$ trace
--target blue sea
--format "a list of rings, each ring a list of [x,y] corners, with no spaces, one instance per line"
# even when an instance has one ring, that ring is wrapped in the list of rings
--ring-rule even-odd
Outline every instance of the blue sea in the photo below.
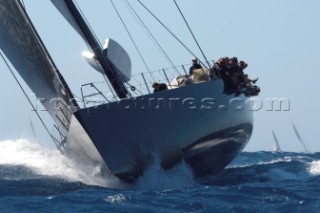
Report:
[[[194,179],[190,170],[187,165],[183,163],[168,171],[163,171],[157,162],[133,185],[124,185],[114,178],[101,177],[97,168],[83,167],[79,168],[67,158],[56,151],[42,147],[35,142],[24,140],[8,141],[0,141],[0,212],[107,212],[320,212],[320,153],[307,154],[301,153],[244,152],[218,176],[211,176],[198,180]]]

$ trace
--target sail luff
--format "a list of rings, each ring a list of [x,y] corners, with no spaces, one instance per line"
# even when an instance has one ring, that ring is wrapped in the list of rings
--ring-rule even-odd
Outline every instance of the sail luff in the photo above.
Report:
[[[63,89],[66,94],[68,97],[68,101],[72,106],[71,110],[75,111],[76,110],[80,108],[73,95],[63,76],[61,74],[50,55],[41,38],[37,31],[36,31],[34,26],[32,22],[28,16],[25,9],[24,5],[19,1],[16,2],[18,3],[22,15],[24,16],[27,21],[28,19],[28,24],[30,27],[40,45],[42,50],[45,54],[45,56],[47,59],[47,61],[50,65],[55,75],[57,75],[58,78],[60,82],[59,83],[63,85]]]
[[[0,48],[7,58],[11,63],[42,104],[57,124],[65,127],[64,132],[67,131],[71,114],[71,110],[78,109],[78,106],[70,90],[59,72],[41,39],[31,21],[23,6],[19,0],[13,0],[9,1],[5,0],[0,0]]]
[[[61,6],[62,1],[50,0],[57,8],[67,19],[78,32],[82,37],[94,53],[95,57],[103,71],[109,80],[114,90],[117,94],[119,98],[126,98],[128,93],[128,92],[120,78],[117,73],[109,63],[104,55],[103,50],[100,44],[95,37],[91,31],[90,28],[84,18],[75,4],[73,0],[63,0],[65,5],[63,10],[67,9],[70,16],[64,15],[57,5]],[[69,19],[72,18],[73,20]]]

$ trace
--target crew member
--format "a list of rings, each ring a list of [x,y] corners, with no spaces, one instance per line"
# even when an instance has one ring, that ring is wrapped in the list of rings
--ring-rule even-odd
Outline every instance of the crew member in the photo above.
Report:
[[[189,75],[192,75],[194,70],[199,69],[203,68],[202,67],[198,62],[197,58],[193,58],[192,61],[192,65],[189,70]]]
[[[168,89],[167,85],[163,83],[159,83],[155,82],[155,84],[154,82],[152,86],[154,90],[153,92],[157,92],[167,90]]]

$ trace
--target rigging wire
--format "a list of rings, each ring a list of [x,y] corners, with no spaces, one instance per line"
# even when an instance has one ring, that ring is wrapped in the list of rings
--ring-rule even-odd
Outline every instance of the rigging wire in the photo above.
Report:
[[[0,53],[1,57],[5,63],[5,64],[12,75],[22,91],[24,95],[27,99],[29,103],[39,119],[46,131],[49,135],[55,144],[58,149],[60,150],[60,148],[59,146],[54,139],[53,135],[50,132],[48,128],[44,122],[42,118],[38,112],[36,108],[33,104],[31,100],[28,96],[26,92],[16,76],[13,71],[9,64],[3,55],[1,51]]]
[[[135,19],[145,31],[146,33],[149,37],[151,41],[152,41],[159,51],[171,66],[176,70],[178,74],[180,74],[177,68],[171,59],[166,52],[162,47],[153,34],[137,13],[132,6],[128,1],[129,0],[125,0],[127,6],[132,15]],[[124,0],[123,1],[124,3]]]
[[[89,28],[96,41],[99,43],[100,47],[102,47],[102,45],[91,25],[81,8],[77,2],[78,1],[74,1],[77,8],[81,14],[84,19],[84,20]],[[113,95],[115,100],[117,100],[117,97],[115,93],[110,84],[111,83],[107,77],[105,75],[102,68],[97,60],[95,60],[95,61],[97,65],[100,69],[102,71],[101,74],[106,82],[110,90]],[[123,85],[123,79],[118,78],[117,80],[121,82]],[[88,46],[90,50],[91,48],[87,43],[87,47]]]
[[[154,13],[139,0],[137,0],[147,12],[157,20],[171,35],[186,49],[192,56],[198,58],[182,41],[163,23]],[[201,64],[205,67],[207,68],[205,64],[200,60],[198,59]]]
[[[82,8],[78,5],[77,1],[74,1],[76,6],[77,6],[77,8],[81,14],[89,28],[91,32],[96,40],[100,45],[101,46],[102,46],[98,38],[97,37],[97,36],[94,31],[91,25],[90,24],[90,23],[81,9]]]
[[[122,23],[126,31],[132,42],[135,47],[136,50],[140,56],[142,60],[148,71],[152,77],[153,80],[155,81],[155,80],[151,74],[151,71],[144,58],[142,55],[142,54],[133,38],[133,37],[130,32],[123,19],[113,1],[114,0],[110,0],[111,3],[118,16]]]
[[[196,38],[190,26],[185,17],[176,1],[177,0],[174,0],[174,2],[182,17],[190,32],[193,38],[202,54],[209,68],[210,68],[210,64],[201,47],[199,44],[199,43]]]

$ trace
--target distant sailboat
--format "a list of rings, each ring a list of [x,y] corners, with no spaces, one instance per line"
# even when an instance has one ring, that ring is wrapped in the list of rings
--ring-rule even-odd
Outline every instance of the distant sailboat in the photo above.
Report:
[[[298,137],[299,141],[303,146],[305,151],[305,153],[310,153],[307,148],[298,131],[297,130],[296,125],[295,127],[294,123],[292,123],[293,127],[294,130],[297,137]]]
[[[273,152],[282,152],[282,151],[279,144],[278,140],[274,131],[272,129],[272,132],[274,140],[273,148]]]
[[[30,126],[32,131],[33,135],[34,138],[38,138],[37,137],[33,123],[31,118],[29,117]]]

